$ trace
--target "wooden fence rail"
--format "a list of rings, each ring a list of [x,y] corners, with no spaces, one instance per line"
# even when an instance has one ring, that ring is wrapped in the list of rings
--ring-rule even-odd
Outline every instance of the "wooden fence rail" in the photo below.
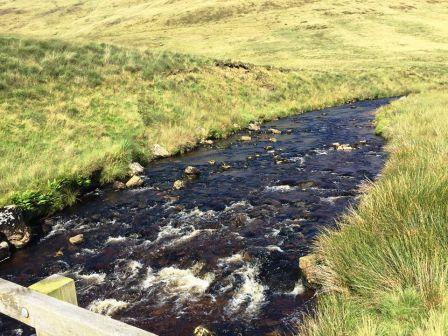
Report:
[[[27,288],[5,280],[0,278],[0,313],[1,313],[20,321],[36,329],[38,335],[53,336],[109,336],[113,335],[138,336],[157,336],[148,332],[79,307],[76,305],[62,301],[65,294],[58,289],[50,288],[48,280],[43,286],[53,292],[55,297],[62,296],[58,299],[37,291],[39,286],[33,285],[34,289]],[[64,282],[62,277],[52,279],[60,281],[64,288],[71,288],[69,282]],[[68,301],[76,301],[76,296],[73,300],[73,295],[68,295]]]

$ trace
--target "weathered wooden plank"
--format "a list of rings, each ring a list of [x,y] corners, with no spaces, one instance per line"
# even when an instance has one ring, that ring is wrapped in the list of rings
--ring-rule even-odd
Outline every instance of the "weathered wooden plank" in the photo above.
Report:
[[[109,336],[113,335],[140,336],[155,336],[155,334],[150,333],[123,323],[51,297],[34,291],[3,279],[0,279],[0,313],[7,315],[26,324],[46,333],[51,336]]]
[[[48,277],[28,287],[34,291],[47,295],[62,301],[76,305],[78,305],[76,291],[75,283],[73,279],[57,274]]]

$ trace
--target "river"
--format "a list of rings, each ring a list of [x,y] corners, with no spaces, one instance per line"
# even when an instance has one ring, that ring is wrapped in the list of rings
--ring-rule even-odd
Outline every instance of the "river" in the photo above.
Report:
[[[45,230],[36,237],[33,243],[0,265],[0,277],[24,285],[29,285],[51,274],[61,273],[76,280],[80,305],[161,335],[191,335],[196,326],[204,326],[218,335],[264,335],[275,331],[286,332],[293,330],[302,313],[313,306],[314,291],[306,288],[298,267],[298,258],[308,253],[313,241],[323,228],[333,227],[338,217],[351,205],[355,205],[359,194],[359,186],[367,179],[376,179],[387,157],[383,149],[383,139],[375,135],[372,123],[375,109],[391,101],[384,99],[355,103],[281,119],[262,125],[260,132],[243,131],[227,139],[183,155],[157,161],[147,167],[144,175],[145,185],[141,188],[116,192],[107,188],[93,192],[77,205],[46,220]],[[3,317],[0,322],[1,335],[31,335],[32,331]],[[188,179],[184,188],[175,191],[172,187],[175,180],[182,179],[187,165],[199,168],[200,176]],[[85,235],[84,243],[74,246],[68,242],[69,237],[80,233]],[[335,150],[331,145],[336,142],[351,145],[352,150]],[[252,141],[240,141],[242,135],[250,135]],[[280,130],[282,134],[272,134],[272,129]]]

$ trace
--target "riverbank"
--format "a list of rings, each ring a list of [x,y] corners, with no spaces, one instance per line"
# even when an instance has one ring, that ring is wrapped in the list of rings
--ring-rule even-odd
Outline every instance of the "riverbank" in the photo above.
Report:
[[[302,335],[440,335],[447,332],[447,265],[448,245],[446,233],[448,220],[448,176],[446,165],[448,154],[448,96],[445,90],[413,95],[395,102],[381,110],[377,117],[377,130],[389,140],[388,149],[390,157],[380,179],[375,184],[370,185],[358,208],[344,217],[338,229],[327,232],[318,239],[316,253],[319,260],[318,270],[322,287],[315,318],[307,321],[300,329]]]

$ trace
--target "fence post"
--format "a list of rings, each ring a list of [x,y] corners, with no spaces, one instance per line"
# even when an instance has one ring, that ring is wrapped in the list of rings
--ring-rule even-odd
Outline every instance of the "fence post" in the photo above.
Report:
[[[77,297],[75,283],[73,279],[56,274],[44,279],[30,286],[29,285],[29,289],[52,297],[60,300],[78,306]],[[36,330],[37,336],[52,336],[40,330]]]

